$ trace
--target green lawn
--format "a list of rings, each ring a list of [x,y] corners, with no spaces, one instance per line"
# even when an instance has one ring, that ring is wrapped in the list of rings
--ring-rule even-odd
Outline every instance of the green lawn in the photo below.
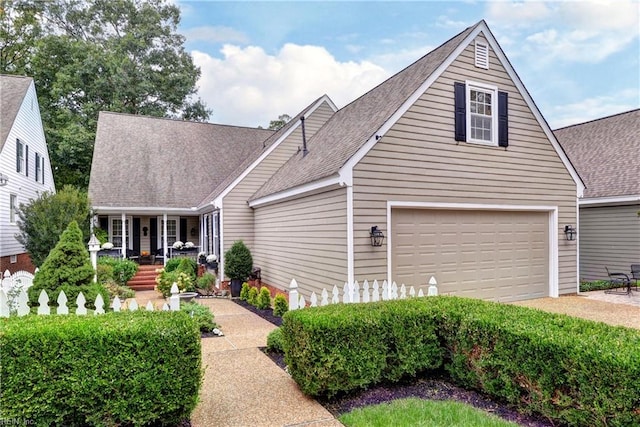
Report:
[[[382,427],[393,426],[412,427],[416,426],[433,427],[514,427],[518,424],[505,421],[497,417],[465,404],[453,401],[433,401],[414,398],[409,398],[356,409],[339,417],[340,421],[347,427]]]

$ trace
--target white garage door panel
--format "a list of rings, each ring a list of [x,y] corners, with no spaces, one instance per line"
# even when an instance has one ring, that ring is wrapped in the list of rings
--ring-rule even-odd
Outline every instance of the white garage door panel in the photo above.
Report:
[[[440,293],[504,301],[543,297],[549,294],[548,221],[548,212],[445,210],[397,208],[392,210],[392,276],[395,281],[409,285],[425,285],[432,274],[438,279]]]

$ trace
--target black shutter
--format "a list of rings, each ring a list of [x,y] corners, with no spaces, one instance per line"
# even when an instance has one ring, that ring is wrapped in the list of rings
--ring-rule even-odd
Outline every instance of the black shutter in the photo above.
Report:
[[[16,139],[16,172],[21,172],[21,143],[19,139]]]
[[[28,178],[29,174],[29,166],[28,168],[29,162],[29,152],[28,145],[25,145],[25,163],[24,161],[25,167],[25,174]]]
[[[464,83],[454,82],[455,112],[455,141],[466,141],[466,88]]]
[[[185,218],[180,218],[180,235],[179,237],[180,239],[184,244],[187,240],[187,219]]]
[[[508,147],[508,92],[498,92],[498,145],[502,147]]]

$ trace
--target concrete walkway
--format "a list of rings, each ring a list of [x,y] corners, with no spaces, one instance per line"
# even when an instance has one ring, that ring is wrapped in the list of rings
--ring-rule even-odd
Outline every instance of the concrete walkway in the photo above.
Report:
[[[219,325],[225,337],[202,338],[202,359],[204,370],[204,379],[200,394],[200,402],[193,414],[191,420],[193,427],[230,426],[236,427],[253,426],[307,426],[318,427],[343,426],[322,405],[302,394],[294,380],[257,348],[266,346],[266,337],[275,326],[227,299],[199,299],[199,303],[210,307],[215,317],[215,322]]]

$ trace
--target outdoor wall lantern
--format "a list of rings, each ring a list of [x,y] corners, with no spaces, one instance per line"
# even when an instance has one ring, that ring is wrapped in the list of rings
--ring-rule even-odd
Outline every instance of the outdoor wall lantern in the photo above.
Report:
[[[7,176],[0,173],[0,186],[4,186],[7,185],[8,181],[9,180]]]
[[[376,247],[377,246],[382,246],[384,238],[384,233],[380,230],[379,230],[377,226],[372,226],[370,231],[371,245],[372,246]]]
[[[143,227],[143,235],[146,236],[147,236],[148,231],[148,227],[144,226],[146,227]]]
[[[566,225],[564,229],[564,231],[566,238],[568,241],[572,241],[575,240],[577,232],[577,230],[573,227],[570,225]]]
[[[192,236],[196,236],[196,228],[194,227],[192,227],[190,231],[190,235]]]

